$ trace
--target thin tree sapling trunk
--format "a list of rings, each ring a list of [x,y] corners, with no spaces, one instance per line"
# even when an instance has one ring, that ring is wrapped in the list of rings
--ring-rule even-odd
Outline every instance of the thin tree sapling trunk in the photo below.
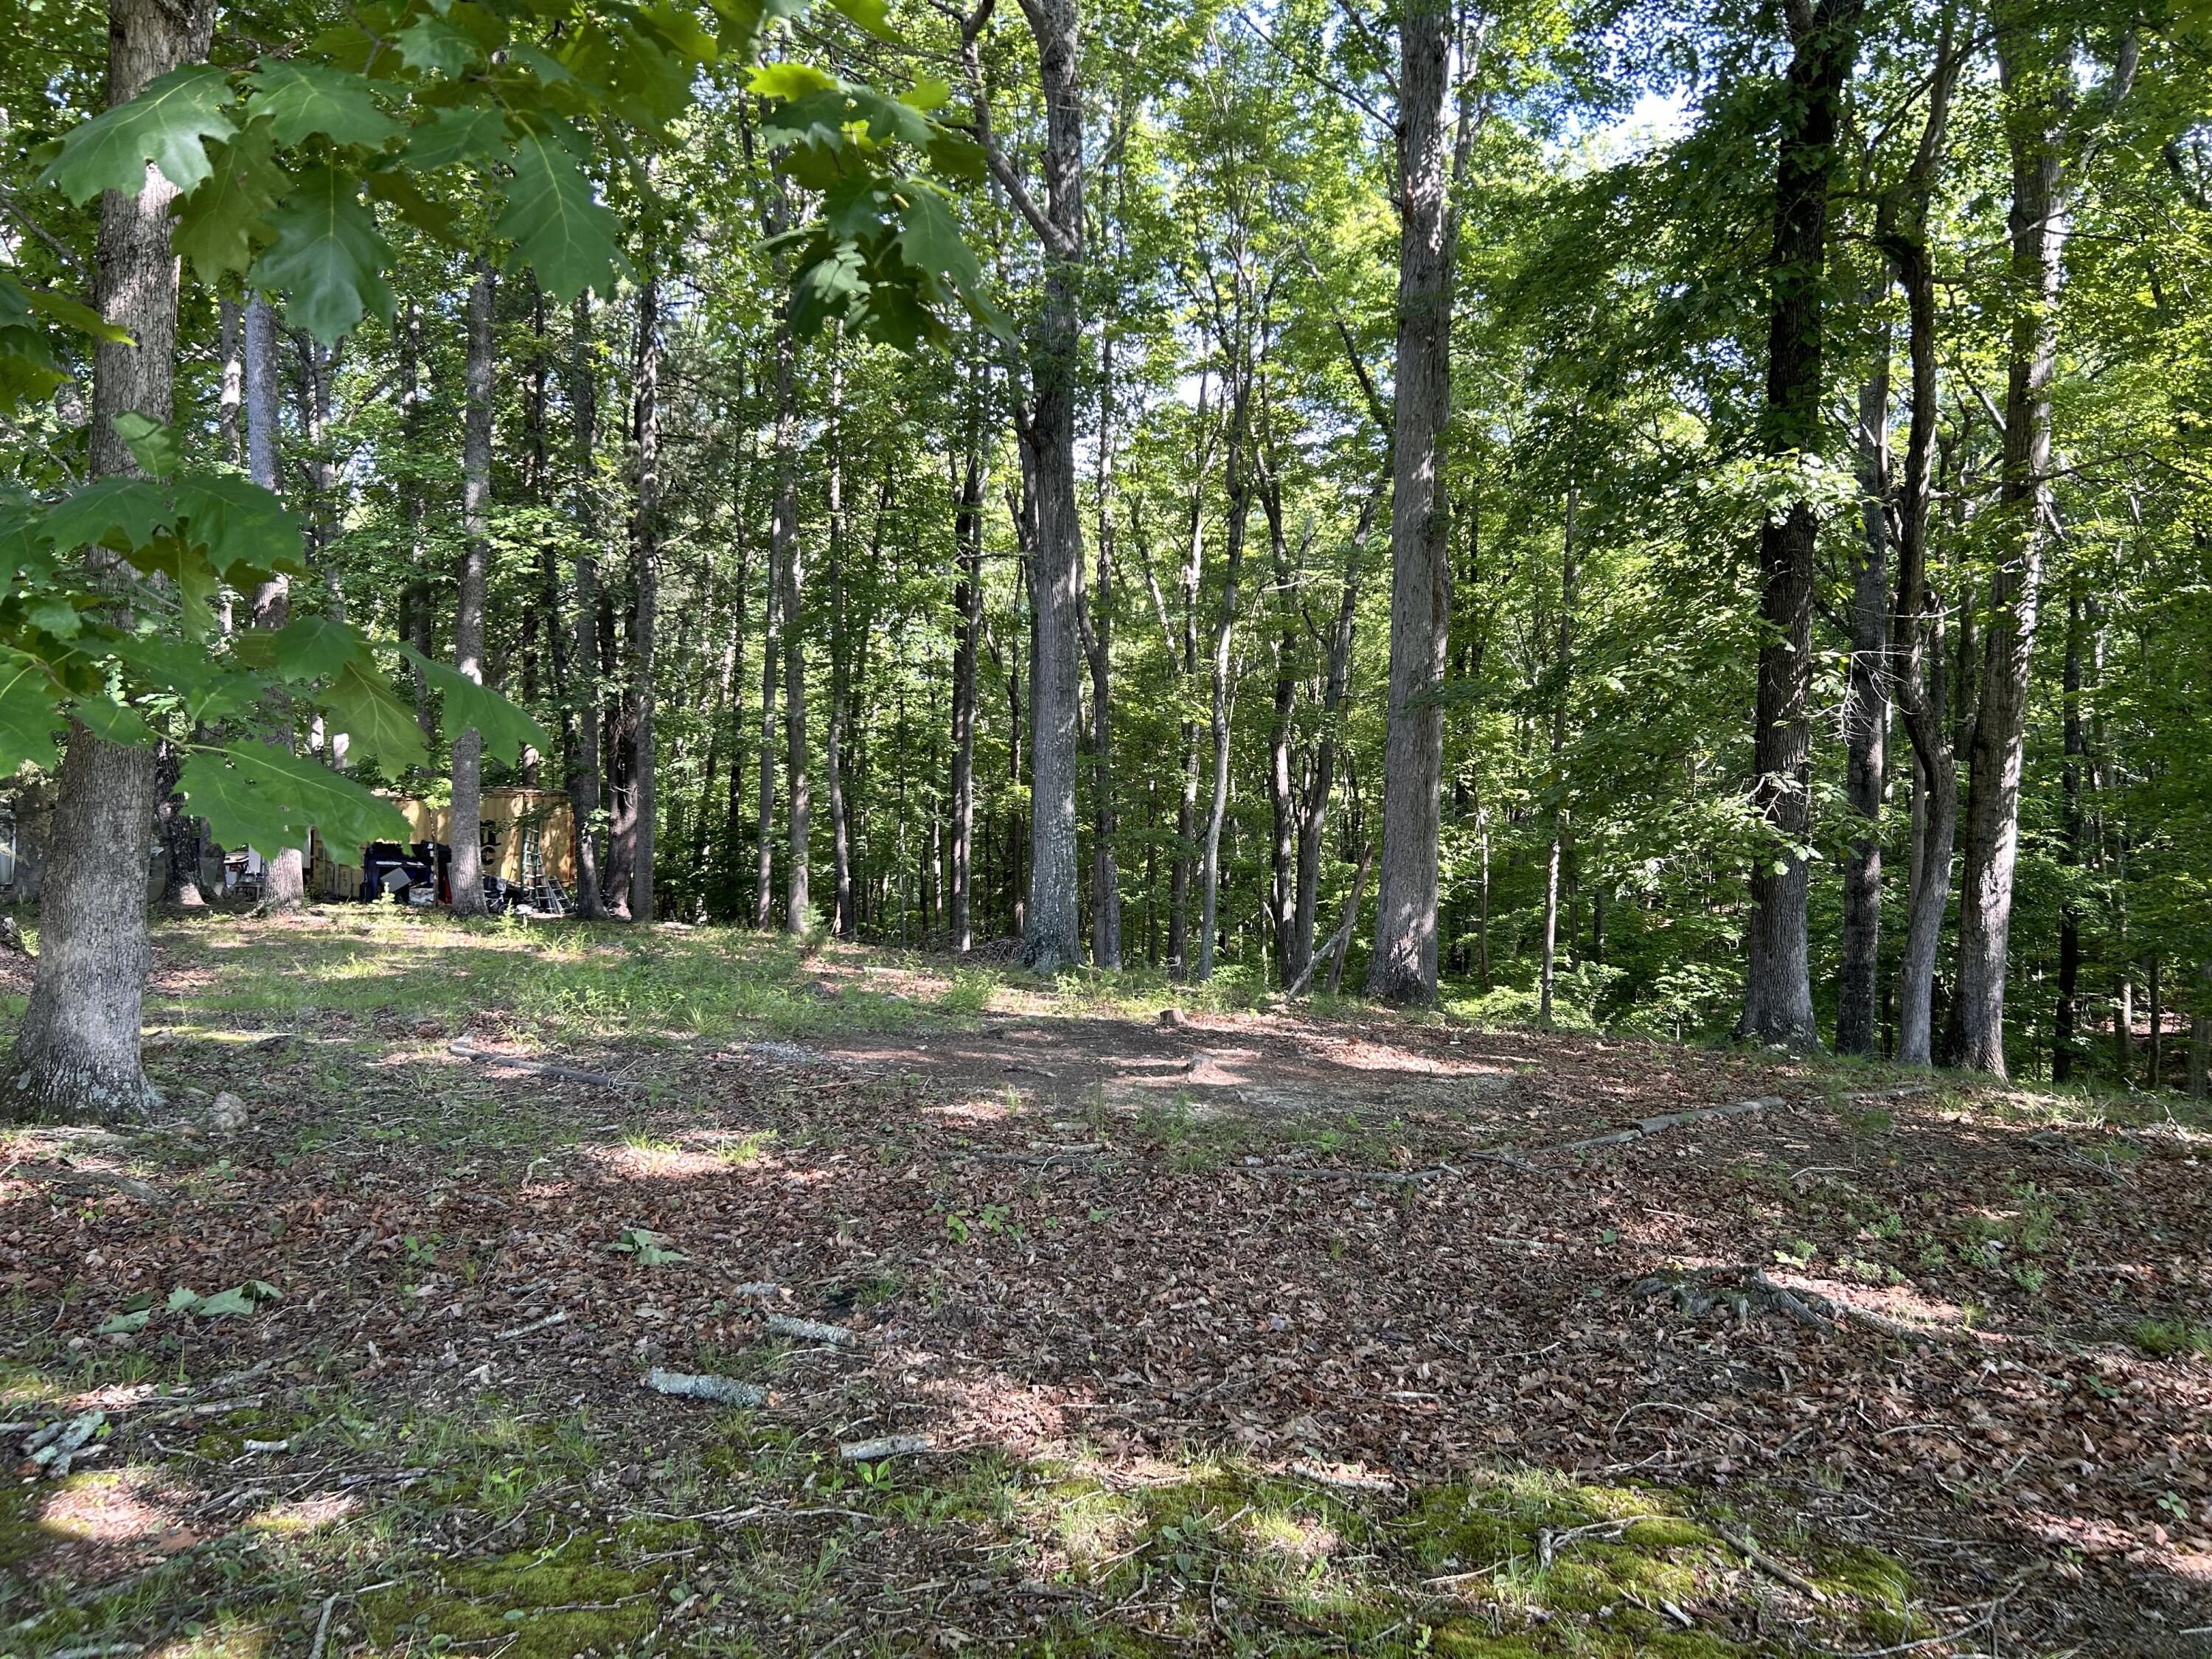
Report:
[[[586,292],[574,301],[568,377],[572,424],[572,456],[578,536],[575,562],[574,680],[575,756],[566,779],[574,827],[578,917],[595,921],[605,916],[597,840],[602,818],[601,726],[599,678],[600,655],[598,550],[599,522],[595,470],[598,382],[591,296]]]
[[[483,683],[489,540],[494,379],[495,275],[488,256],[478,257],[468,298],[463,442],[463,556],[455,615],[455,665],[470,680]],[[455,737],[452,747],[450,899],[454,915],[479,916],[486,913],[481,839],[483,737],[471,727]]]
[[[1875,1054],[1880,1008],[1878,980],[1882,884],[1882,807],[1887,782],[1890,702],[1888,657],[1893,607],[1890,592],[1890,338],[1887,325],[1876,333],[1874,363],[1860,391],[1857,438],[1863,523],[1851,559],[1850,651],[1844,720],[1847,799],[1858,824],[1844,868],[1844,907],[1836,1041],[1837,1053],[1868,1056]]]
[[[629,528],[631,674],[626,691],[631,749],[631,809],[634,822],[629,914],[634,922],[654,921],[658,777],[655,744],[655,657],[660,556],[659,373],[660,365],[659,292],[658,276],[648,276],[638,290],[632,434],[637,468],[634,510]]]

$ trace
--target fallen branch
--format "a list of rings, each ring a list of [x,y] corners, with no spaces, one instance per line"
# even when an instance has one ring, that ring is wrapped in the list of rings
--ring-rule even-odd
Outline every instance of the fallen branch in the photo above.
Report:
[[[37,1160],[24,1160],[10,1165],[5,1172],[65,1188],[112,1189],[142,1203],[165,1204],[170,1200],[160,1189],[137,1177],[103,1170],[80,1169],[68,1164]]]
[[[933,1437],[925,1435],[886,1436],[869,1440],[840,1444],[840,1457],[846,1461],[872,1461],[896,1456],[919,1454],[931,1450],[934,1444]]]
[[[632,1082],[600,1073],[510,1055],[481,1048],[461,1038],[448,1044],[448,1052],[460,1057],[544,1076],[605,1088],[627,1089],[636,1086]]]
[[[1781,1097],[1764,1097],[1743,1102],[1693,1109],[1640,1119],[1632,1127],[1538,1150],[1553,1152],[1570,1152],[1631,1142],[1671,1127],[1742,1115],[1786,1104]]]
[[[1310,1462],[1299,1462],[1290,1465],[1290,1472],[1321,1485],[1341,1490],[1374,1494],[1388,1494],[1397,1491],[1397,1483],[1387,1478],[1377,1476],[1341,1474],[1330,1472]]]
[[[726,1405],[750,1407],[769,1404],[769,1390],[759,1386],[719,1376],[678,1373],[655,1367],[648,1370],[642,1381],[643,1387],[664,1395],[705,1400]]]
[[[855,1341],[855,1334],[847,1328],[776,1313],[766,1315],[765,1322],[770,1332],[802,1340],[842,1346]]]

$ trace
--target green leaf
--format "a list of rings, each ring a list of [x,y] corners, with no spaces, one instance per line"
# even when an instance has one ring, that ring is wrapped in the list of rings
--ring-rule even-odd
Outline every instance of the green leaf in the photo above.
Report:
[[[949,100],[951,89],[949,83],[933,76],[924,76],[917,78],[912,88],[901,97],[901,100],[910,107],[926,113],[941,108]]]
[[[483,735],[486,753],[508,756],[519,763],[526,749],[550,751],[551,738],[537,722],[504,697],[466,677],[451,665],[425,656],[403,645],[399,653],[422,673],[431,687],[442,696],[441,728],[450,740],[473,728]]]
[[[149,699],[168,703],[191,721],[217,720],[251,710],[259,702],[265,689],[254,677],[211,664],[205,645],[150,632],[114,635],[105,641],[106,648]]]
[[[410,707],[401,702],[383,676],[356,659],[348,660],[319,698],[329,712],[331,727],[351,738],[351,752],[374,760],[389,774],[428,760],[427,746]]]
[[[418,72],[459,78],[468,67],[483,59],[483,50],[473,36],[456,24],[437,16],[426,16],[396,34],[404,63]]]
[[[268,237],[265,221],[289,180],[273,160],[274,138],[268,122],[256,121],[217,152],[212,175],[178,204],[171,238],[173,249],[190,261],[203,281],[217,284],[225,275],[243,276],[251,266],[256,242]]]
[[[453,209],[422,193],[411,170],[388,169],[368,173],[364,182],[372,198],[391,205],[410,223],[451,247],[465,250],[466,243]]]
[[[180,461],[177,435],[172,427],[136,411],[125,411],[111,418],[112,428],[122,437],[141,470],[153,477],[164,477],[176,471]]]
[[[867,32],[888,42],[900,44],[900,37],[890,27],[885,0],[829,0],[834,9]]]
[[[231,1315],[250,1315],[253,1310],[254,1304],[245,1286],[240,1285],[209,1296],[197,1297],[187,1310],[195,1317],[213,1318]]]
[[[151,745],[157,738],[135,709],[104,696],[88,695],[76,698],[70,709],[74,718],[100,738],[116,745],[130,747]]]
[[[163,577],[174,587],[180,603],[182,628],[188,639],[204,639],[212,630],[215,620],[212,603],[222,586],[220,574],[195,542],[178,534],[161,534],[135,544],[125,552],[125,557],[140,571]]]
[[[227,580],[240,588],[265,580],[278,571],[305,574],[304,544],[298,519],[267,489],[233,474],[188,474],[177,481],[173,489],[176,517],[194,543],[206,549],[210,562]]]
[[[210,65],[191,65],[157,76],[132,100],[106,111],[71,130],[40,181],[58,186],[72,202],[85,203],[108,189],[136,197],[144,189],[144,167],[150,162],[179,191],[192,191],[213,168],[204,140],[227,140],[234,128],[225,106],[232,98],[226,71]]]
[[[59,553],[103,541],[118,532],[128,544],[139,544],[150,540],[172,517],[169,504],[159,489],[145,480],[109,477],[86,485],[47,511],[42,526]]]
[[[249,741],[217,750],[194,749],[185,758],[178,786],[196,814],[207,817],[213,836],[223,844],[273,849],[305,844],[311,829],[335,848],[349,850],[376,840],[407,840],[406,821],[392,804],[314,759]]]
[[[564,303],[573,301],[587,289],[610,292],[620,254],[615,240],[618,224],[613,213],[597,199],[571,153],[549,132],[526,134],[514,149],[513,176],[507,185],[505,206],[494,226],[495,234],[513,243],[519,255],[532,267],[547,292]]]
[[[266,59],[250,78],[261,96],[252,106],[254,114],[268,116],[277,143],[289,149],[319,133],[340,145],[358,144],[374,149],[381,148],[401,127],[377,105],[369,81],[361,74],[319,64]]]
[[[499,108],[469,106],[441,111],[431,121],[414,128],[404,154],[406,166],[418,171],[431,171],[459,162],[487,161],[504,154],[507,145],[507,118]]]
[[[185,1286],[179,1285],[173,1289],[167,1302],[165,1310],[173,1313],[183,1310],[192,1306],[200,1300],[198,1293]]]
[[[112,1316],[96,1328],[95,1334],[131,1334],[141,1331],[153,1316],[151,1309],[143,1309]]]
[[[55,734],[64,723],[57,706],[55,684],[44,665],[22,653],[0,647],[0,772],[10,774],[27,762],[50,772],[58,769]]]
[[[963,294],[981,292],[984,278],[978,261],[963,240],[940,192],[916,180],[904,180],[908,201],[902,216],[898,241],[902,255],[910,264],[943,279]]]
[[[106,321],[94,307],[67,295],[49,289],[32,288],[22,290],[28,309],[47,319],[103,343],[129,344],[134,341],[128,330]]]
[[[836,77],[811,64],[796,61],[784,61],[763,65],[753,70],[747,81],[747,89],[756,94],[787,101],[838,88],[842,83]]]
[[[324,344],[334,344],[370,310],[387,320],[394,312],[394,298],[381,273],[392,252],[376,229],[373,213],[361,202],[359,182],[325,167],[314,167],[301,177],[285,203],[270,216],[276,242],[258,259],[250,276],[253,284],[268,290],[289,289],[292,315]]]
[[[334,683],[349,664],[369,659],[369,648],[364,636],[352,626],[322,616],[311,615],[297,617],[278,630],[253,629],[239,634],[233,641],[233,652],[243,665],[294,683]]]

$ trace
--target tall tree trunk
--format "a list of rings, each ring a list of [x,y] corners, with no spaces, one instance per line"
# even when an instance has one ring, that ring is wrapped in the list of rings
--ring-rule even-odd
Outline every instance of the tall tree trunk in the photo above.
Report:
[[[660,554],[658,389],[660,357],[659,287],[657,276],[648,276],[638,290],[632,434],[636,457],[635,500],[629,532],[631,677],[627,692],[627,719],[632,742],[631,804],[635,823],[630,880],[630,920],[641,923],[654,921],[657,818],[657,758],[655,751],[655,654]]]
[[[1267,777],[1273,835],[1268,910],[1278,983],[1287,987],[1295,973],[1297,818],[1299,802],[1292,770],[1291,738],[1298,678],[1298,652],[1293,581],[1277,479],[1271,468],[1263,478],[1261,498],[1267,525],[1279,628],[1274,646],[1275,677],[1270,734]]]
[[[593,327],[591,295],[580,295],[574,304],[568,374],[575,514],[578,527],[574,635],[576,751],[566,781],[574,824],[578,917],[593,921],[605,916],[598,854],[598,834],[602,815],[601,732],[599,672],[600,655],[598,550],[599,523],[594,470],[597,434],[598,376],[593,357]]]
[[[1925,125],[1906,185],[1908,223],[1893,233],[1885,248],[1907,301],[1911,412],[1896,492],[1897,585],[1892,625],[1893,691],[1914,753],[1914,806],[1907,934],[1897,973],[1898,1058],[1903,1064],[1926,1066],[1932,1062],[1933,995],[1942,924],[1947,905],[1957,811],[1956,774],[1949,713],[1942,612],[1928,580],[1927,556],[1939,415],[1934,276],[1927,241],[1929,210],[1958,65],[1951,16],[1946,14]]]
[[[112,744],[71,722],[51,827],[52,850],[41,895],[41,946],[32,992],[9,1060],[10,1085],[0,1110],[10,1121],[136,1118],[157,1097],[144,1077],[138,1052],[143,989],[149,957],[146,908],[147,844],[157,799],[156,750]],[[94,477],[125,476],[137,470],[112,418],[133,411],[167,423],[173,416],[179,266],[167,241],[174,188],[150,166],[140,192],[107,191],[101,201],[94,300],[105,321],[123,333],[95,346],[89,460]],[[171,6],[156,0],[111,0],[106,94],[110,107],[129,101],[152,78],[205,56],[213,28],[210,0]]]
[[[1836,1044],[1837,1053],[1869,1056],[1875,1053],[1881,1003],[1878,993],[1879,946],[1883,877],[1881,818],[1887,778],[1891,676],[1887,663],[1893,607],[1889,590],[1890,439],[1890,337],[1886,325],[1876,337],[1875,365],[1860,392],[1858,417],[1859,480],[1862,497],[1862,536],[1852,557],[1851,642],[1844,724],[1847,798],[1860,824],[1844,869],[1844,911]]]
[[[1755,803],[1780,845],[1757,854],[1753,868],[1745,1006],[1736,1028],[1739,1036],[1804,1049],[1819,1044],[1810,993],[1807,906],[1809,872],[1803,848],[1809,828],[1811,619],[1818,514],[1802,499],[1762,526],[1759,546],[1762,625],[1753,733]],[[1861,0],[1817,0],[1797,33],[1786,88],[1769,268],[1770,323],[1763,446],[1770,459],[1786,464],[1820,453],[1826,234],[1843,88],[1855,62]]]
[[[2086,751],[2086,726],[2081,710],[2083,686],[2083,604],[2077,585],[2069,592],[2063,681],[2063,790],[2065,809],[2061,863],[2069,870],[2080,869],[2086,848],[2082,771]],[[2072,1079],[2080,1024],[2081,911],[2071,877],[2062,900],[2057,995],[2053,1024],[2052,1080],[2062,1085]]]
[[[1313,957],[1322,846],[1334,780],[1338,728],[1349,682],[1360,580],[1367,544],[1372,534],[1382,497],[1379,485],[1362,502],[1359,518],[1345,556],[1336,616],[1330,636],[1322,709],[1322,726],[1299,817],[1296,909],[1291,951],[1286,958],[1287,979],[1310,970]]]
[[[807,751],[807,713],[803,612],[803,553],[799,541],[796,487],[796,431],[794,407],[790,446],[785,448],[781,424],[779,436],[781,476],[772,537],[781,586],[785,763],[788,846],[786,890],[786,931],[795,935],[808,933],[813,923],[810,891],[811,829]]]
[[[770,516],[770,540],[764,601],[760,741],[757,816],[756,927],[764,931],[772,927],[774,854],[776,702],[782,658],[783,630],[788,625],[783,612],[784,567],[794,550],[797,530],[796,475],[798,437],[795,346],[787,321],[779,324],[775,349],[775,491]]]
[[[2212,957],[2199,964],[2196,1007],[2191,1024],[2188,1094],[2194,1102],[2203,1103],[2212,1082],[2207,1073],[2212,1071]]]
[[[1077,804],[1081,661],[1076,614],[1083,567],[1082,528],[1077,495],[1076,420],[1081,349],[1079,298],[1085,224],[1083,201],[1083,114],[1077,0],[1021,0],[1037,49],[1045,117],[1046,250],[1043,304],[1032,343],[1030,437],[1036,476],[1036,544],[1029,571],[1032,608],[1030,855],[1023,963],[1042,974],[1082,960]]]
[[[1392,594],[1383,808],[1374,948],[1365,984],[1370,996],[1401,1003],[1432,1003],[1437,980],[1438,842],[1443,726],[1436,696],[1446,670],[1451,600],[1447,453],[1442,439],[1449,412],[1454,255],[1445,115],[1453,14],[1449,0],[1406,0],[1401,21],[1396,179],[1401,228],[1393,443]]]
[[[1221,837],[1225,815],[1230,778],[1231,656],[1237,610],[1242,564],[1252,499],[1247,448],[1249,439],[1252,376],[1247,346],[1243,341],[1224,340],[1223,344],[1231,356],[1232,405],[1225,455],[1224,486],[1227,497],[1223,587],[1212,634],[1209,726],[1212,747],[1210,791],[1200,866],[1201,918],[1195,979],[1203,983],[1212,977],[1218,935]]]
[[[851,648],[845,562],[846,540],[848,530],[844,499],[843,409],[843,366],[836,361],[830,376],[828,581],[827,599],[830,614],[830,708],[825,727],[824,785],[832,837],[833,887],[830,931],[839,937],[857,937],[850,828],[848,817],[843,746]]]
[[[243,301],[225,294],[218,298],[219,334],[218,347],[221,376],[218,397],[218,439],[222,452],[234,465],[243,465],[245,459],[241,424],[243,397]]]
[[[1572,681],[1574,611],[1579,592],[1577,541],[1578,497],[1575,485],[1570,481],[1564,518],[1559,618],[1557,636],[1555,675],[1558,681],[1550,740],[1552,793],[1539,983],[1539,1023],[1549,1028],[1554,1013],[1558,923],[1566,817],[1562,759],[1565,740],[1568,703]]]
[[[1122,965],[1121,908],[1115,842],[1118,828],[1113,765],[1110,684],[1114,562],[1115,445],[1112,348],[1110,340],[1102,348],[1103,370],[1099,394],[1099,431],[1096,485],[1097,522],[1094,599],[1085,604],[1079,578],[1078,621],[1091,684],[1092,830],[1091,895],[1093,964],[1115,970]]]
[[[463,530],[465,544],[454,624],[456,667],[466,678],[483,683],[486,617],[493,427],[495,276],[488,256],[478,258],[468,301],[463,444]],[[449,822],[451,904],[456,916],[480,916],[486,912],[481,843],[483,737],[471,727],[455,738],[452,748],[452,795]]]
[[[244,317],[243,387],[247,471],[252,481],[280,497],[284,495],[280,450],[281,400],[277,373],[276,320],[267,297],[257,291],[247,295]],[[297,909],[304,901],[304,863],[301,848],[256,849],[264,860],[262,905],[270,909]],[[257,586],[252,603],[252,626],[263,629],[281,629],[289,623],[289,577],[280,571]],[[281,703],[273,710],[264,741],[289,753],[294,748],[291,710]]]
[[[2064,153],[2073,138],[2075,65],[2070,51],[2024,27],[1998,29],[1996,38],[2012,163],[2011,276],[2016,308],[2012,320],[1999,499],[2002,541],[1991,589],[1981,689],[1969,751],[1970,790],[1965,815],[1956,983],[1947,1033],[1948,1057],[1962,1066],[2004,1077],[2003,1005],[2015,866],[2030,659],[2037,622],[2051,503],[2051,388],[2058,358],[2058,306],[2072,185]],[[2124,94],[2133,76],[2133,47],[2129,46],[2107,94]]]
[[[964,457],[961,467],[954,529],[957,574],[953,597],[955,635],[951,712],[952,735],[949,927],[951,948],[963,953],[972,948],[975,833],[974,752],[977,708],[977,674],[982,610],[982,508],[986,480],[981,434],[981,398],[971,396]]]

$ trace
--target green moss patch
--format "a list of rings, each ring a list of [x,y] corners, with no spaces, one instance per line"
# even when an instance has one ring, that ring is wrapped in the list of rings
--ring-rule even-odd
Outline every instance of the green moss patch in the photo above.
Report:
[[[621,1541],[575,1540],[550,1553],[525,1551],[449,1568],[432,1582],[373,1593],[358,1604],[371,1644],[385,1652],[434,1652],[467,1644],[498,1642],[507,1659],[571,1659],[571,1656],[610,1654],[632,1648],[661,1621],[678,1575],[668,1563],[626,1566]]]

